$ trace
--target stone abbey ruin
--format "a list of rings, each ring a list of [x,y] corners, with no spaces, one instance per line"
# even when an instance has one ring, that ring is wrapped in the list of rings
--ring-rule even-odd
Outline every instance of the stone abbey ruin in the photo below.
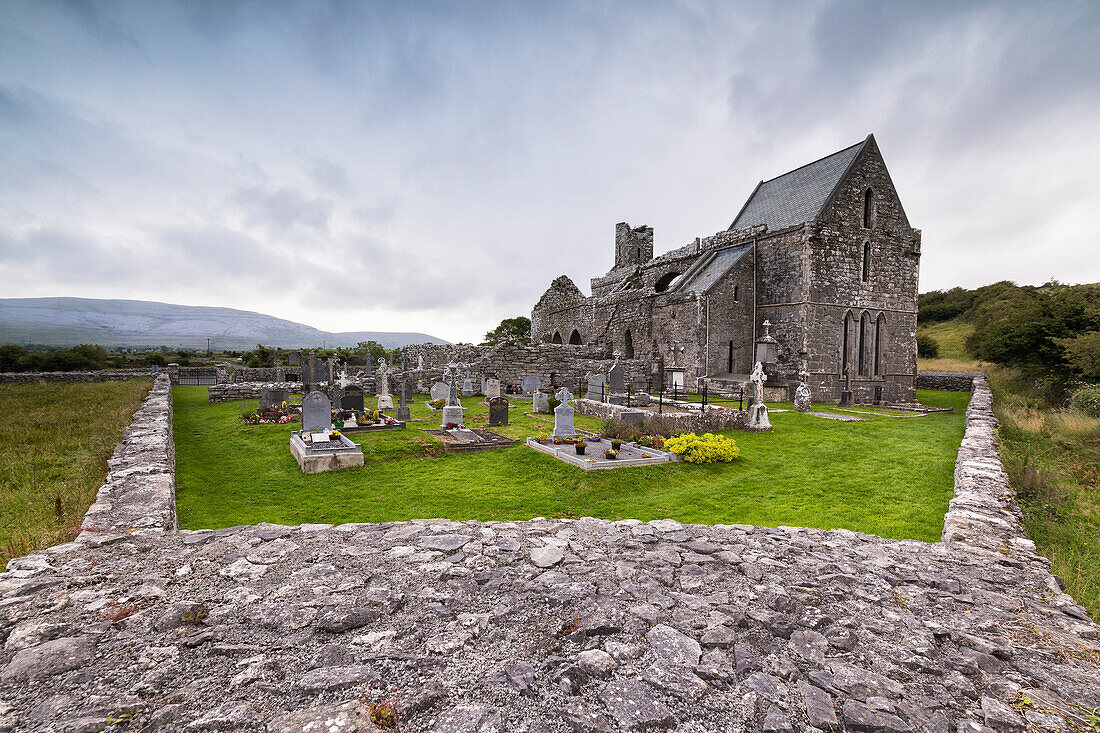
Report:
[[[915,396],[917,296],[921,233],[910,225],[873,135],[864,141],[768,181],[759,183],[728,229],[655,257],[653,228],[616,224],[614,267],[607,274],[592,279],[588,298],[565,274],[554,280],[532,311],[532,336],[539,342],[597,346],[631,359],[659,360],[673,378],[691,386],[704,379],[714,385],[743,382],[757,360],[764,363],[773,384],[797,382],[802,372],[815,395],[835,402],[845,387],[847,367],[855,402],[914,402]]]
[[[679,733],[970,733],[1097,730],[1100,707],[1100,631],[1029,540],[997,448],[991,391],[982,373],[916,373],[914,340],[920,233],[909,226],[873,138],[865,141],[758,186],[729,230],[653,259],[653,230],[618,225],[615,267],[584,295],[564,276],[555,280],[533,311],[535,345],[407,346],[401,370],[337,378],[334,360],[255,369],[170,367],[161,373],[110,460],[108,475],[75,540],[13,559],[0,576],[0,733],[130,731],[370,732],[392,730],[449,733],[672,731]],[[241,526],[181,531],[177,519],[172,386],[207,383],[210,403],[320,388],[390,396],[389,385],[428,385],[449,371],[454,392],[457,362],[464,364],[463,392],[501,395],[501,385],[538,384],[566,397],[573,385],[602,383],[605,372],[650,391],[703,384],[717,390],[743,382],[757,361],[768,371],[766,400],[792,400],[802,373],[816,400],[836,402],[848,388],[858,402],[913,403],[917,387],[971,392],[940,541],[891,540],[846,530],[599,518],[463,521],[425,517],[402,522]],[[621,417],[621,405],[582,399],[602,416]],[[53,379],[120,379],[134,374],[56,374]],[[731,428],[745,414],[729,409]]]

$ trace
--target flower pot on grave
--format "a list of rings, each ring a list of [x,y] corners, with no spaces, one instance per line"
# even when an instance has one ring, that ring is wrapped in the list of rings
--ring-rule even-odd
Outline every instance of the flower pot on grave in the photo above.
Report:
[[[576,455],[585,455],[586,445],[578,443],[575,445]]]

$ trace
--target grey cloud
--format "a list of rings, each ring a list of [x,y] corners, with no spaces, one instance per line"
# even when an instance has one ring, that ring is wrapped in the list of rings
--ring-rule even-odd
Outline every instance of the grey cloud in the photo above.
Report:
[[[260,227],[271,233],[282,233],[288,230],[300,227],[322,234],[327,234],[334,207],[333,201],[325,198],[310,196],[291,186],[284,186],[277,189],[270,189],[252,186],[238,190],[230,199],[244,212],[246,224],[251,227]]]

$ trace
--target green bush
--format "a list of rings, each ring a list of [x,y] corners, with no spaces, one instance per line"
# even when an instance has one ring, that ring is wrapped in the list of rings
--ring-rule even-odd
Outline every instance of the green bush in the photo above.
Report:
[[[1100,417],[1100,384],[1085,384],[1077,387],[1072,391],[1070,399],[1070,406],[1074,409],[1090,415]]]
[[[739,456],[739,451],[733,439],[711,433],[705,433],[701,436],[694,433],[685,433],[665,441],[664,449],[682,455],[685,461],[693,463],[714,463],[731,462]]]
[[[932,337],[925,334],[918,334],[916,338],[918,357],[923,358],[937,358],[939,355],[939,346],[937,341]]]

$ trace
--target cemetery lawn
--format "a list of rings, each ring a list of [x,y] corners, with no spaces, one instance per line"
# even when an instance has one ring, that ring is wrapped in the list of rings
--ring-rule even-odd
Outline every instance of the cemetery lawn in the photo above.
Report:
[[[522,445],[476,454],[448,455],[434,438],[416,429],[438,429],[439,416],[424,405],[424,395],[411,400],[413,419],[406,430],[347,436],[364,447],[365,467],[305,476],[287,447],[292,426],[244,426],[238,414],[257,405],[255,400],[208,404],[206,387],[177,387],[173,390],[179,526],[194,529],[273,522],[279,524],[377,522],[440,517],[462,520],[523,520],[536,517],[671,518],[690,523],[729,523],[844,528],[892,538],[938,541],[953,488],[954,465],[963,432],[968,393],[919,391],[923,404],[955,408],[953,413],[915,417],[869,416],[869,421],[846,423],[789,411],[771,414],[774,432],[765,434],[725,431],[740,446],[741,458],[730,464],[709,465],[677,464],[586,472]],[[495,431],[520,439],[553,426],[549,416],[529,417],[530,403],[514,400],[510,426]],[[483,427],[488,414],[483,398],[465,398],[467,427]],[[577,428],[598,429],[598,419],[577,415]]]
[[[107,461],[150,390],[152,379],[137,379],[119,382],[83,383],[44,382],[20,384],[12,383],[0,384],[0,511],[0,571],[11,558],[73,538],[108,471]]]

